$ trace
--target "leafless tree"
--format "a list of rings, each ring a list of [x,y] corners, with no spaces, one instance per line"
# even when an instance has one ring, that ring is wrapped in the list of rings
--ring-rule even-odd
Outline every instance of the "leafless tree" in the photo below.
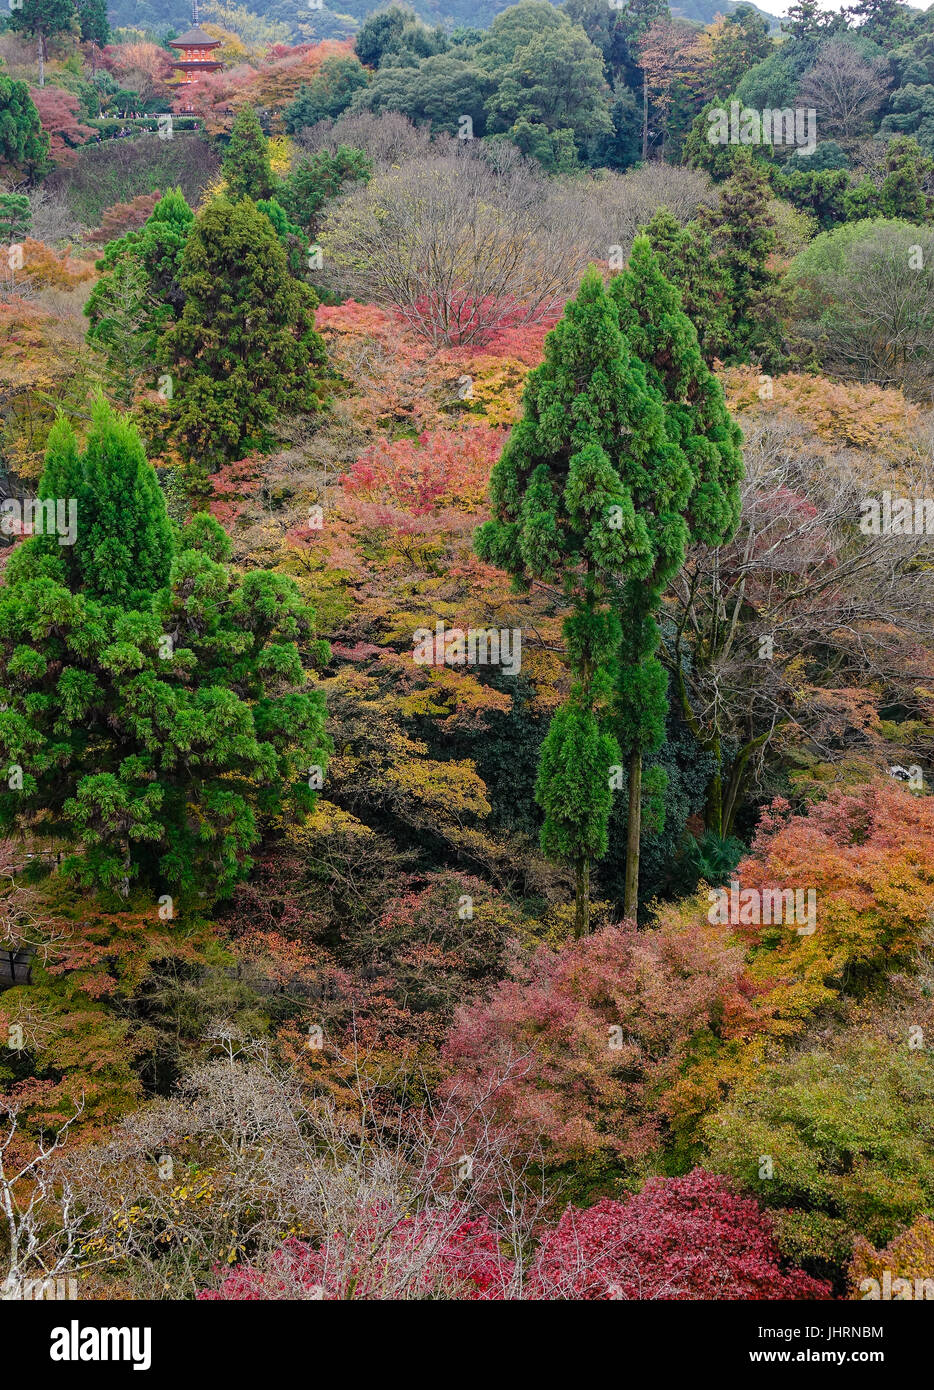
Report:
[[[581,207],[559,196],[540,170],[511,146],[504,144],[476,151],[470,147],[417,159],[381,174],[338,201],[325,218],[321,236],[326,272],[355,297],[395,308],[414,329],[435,345],[482,344],[499,326],[529,324],[558,309],[588,264]]]
[[[470,1216],[485,1215],[503,1247],[525,1255],[546,1203],[543,1172],[514,1133],[492,1122],[489,1093],[462,1106],[457,1099],[401,1109],[387,1100],[402,1078],[376,1083],[352,1062],[354,1104],[339,1103],[324,1094],[310,1098],[298,1070],[277,1064],[266,1044],[244,1041],[222,1027],[215,1034],[216,1056],[185,1078],[178,1099],[158,1101],[128,1116],[104,1144],[74,1150],[68,1172],[95,1237],[92,1254],[105,1255],[117,1286],[133,1297],[187,1298],[239,1261],[275,1274],[278,1297],[314,1297],[280,1257],[288,1233],[315,1246],[330,1290],[365,1279],[368,1297],[400,1299],[424,1296],[426,1270],[439,1246]],[[393,1232],[416,1213],[428,1215],[430,1238],[387,1253]],[[521,1294],[522,1259],[509,1269],[504,1297]],[[457,1296],[440,1288],[433,1296]]]
[[[43,1282],[74,1273],[85,1236],[85,1217],[73,1183],[62,1171],[60,1161],[72,1125],[82,1112],[83,1104],[48,1135],[35,1140],[23,1134],[20,1117],[26,1101],[10,1096],[0,1100],[0,1256],[0,1289],[6,1298],[23,1297],[25,1288],[35,1279]]]
[[[611,247],[619,247],[623,255],[627,255],[640,228],[649,222],[660,207],[665,206],[681,224],[691,221],[703,206],[714,206],[717,197],[710,179],[701,171],[653,161],[623,175],[608,172],[585,183],[567,180],[563,189],[566,197],[584,202],[587,220],[587,238],[591,257],[598,261],[608,261]]]
[[[821,139],[835,138],[845,142],[854,140],[867,131],[885,99],[890,83],[887,61],[883,58],[865,59],[846,39],[833,39],[822,48],[815,64],[804,76],[799,87],[797,105],[815,109],[817,116],[817,126]]]
[[[932,356],[932,330],[934,326],[934,277],[929,259],[924,267],[917,262],[917,246],[922,246],[928,257],[934,256],[934,236],[926,231],[906,246],[913,233],[892,237],[882,229],[871,239],[852,246],[849,271],[835,280],[844,310],[842,330],[837,336],[836,349],[840,356],[859,369],[861,375],[884,384],[894,383],[919,387],[930,381],[934,371]]]
[[[73,242],[81,233],[81,224],[74,215],[63,192],[53,192],[41,184],[38,188],[29,190],[31,217],[30,236],[58,250],[63,244]]]
[[[638,230],[663,203],[683,222],[712,200],[709,179],[699,171],[654,165],[625,176],[545,178],[540,169],[507,143],[475,149],[446,137],[433,143],[428,154],[418,154],[340,198],[325,217],[321,235],[326,271],[335,285],[358,298],[393,308],[433,345],[482,344],[499,326],[530,323],[560,308],[590,261],[607,261],[616,246],[624,256]],[[333,142],[344,123],[339,122],[326,137]]]
[[[744,419],[746,434],[742,518],[735,538],[723,548],[694,547],[670,594],[665,652],[681,714],[716,762],[707,808],[707,828],[729,835],[744,793],[771,749],[792,744],[815,760],[832,764],[851,757],[880,772],[886,762],[886,744],[877,718],[881,694],[924,717],[917,698],[934,676],[934,650],[930,641],[934,612],[934,593],[927,573],[934,544],[928,536],[866,535],[860,531],[861,500],[874,491],[866,457],[844,451],[831,459],[813,446],[805,425],[782,416]],[[901,475],[906,493],[934,497],[934,472],[920,457],[914,475]]]
[[[373,161],[377,171],[400,165],[403,161],[426,156],[433,152],[450,152],[451,140],[450,136],[433,136],[428,127],[418,127],[404,114],[393,112],[376,113],[365,111],[351,114],[347,112],[336,121],[323,120],[303,129],[296,138],[300,148],[312,153],[325,150],[332,154],[342,145],[363,150]]]

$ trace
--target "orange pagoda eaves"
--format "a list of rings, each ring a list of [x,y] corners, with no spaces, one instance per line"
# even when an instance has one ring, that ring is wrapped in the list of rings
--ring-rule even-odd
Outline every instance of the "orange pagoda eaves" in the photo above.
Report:
[[[179,57],[173,60],[173,67],[180,71],[180,83],[190,83],[206,73],[215,72],[223,65],[213,57],[213,50],[221,46],[221,41],[213,38],[198,26],[177,38],[169,41],[169,47],[179,50]]]

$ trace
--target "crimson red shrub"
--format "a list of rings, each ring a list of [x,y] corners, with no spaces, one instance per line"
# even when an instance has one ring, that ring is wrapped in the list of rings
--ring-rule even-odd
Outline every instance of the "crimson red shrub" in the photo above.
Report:
[[[641,1193],[623,1201],[603,1200],[586,1210],[568,1207],[556,1227],[543,1237],[528,1281],[527,1297],[540,1300],[568,1299],[683,1300],[739,1299],[744,1300],[829,1299],[830,1287],[798,1270],[782,1271],[770,1220],[752,1199],[739,1196],[725,1179],[697,1168],[685,1177],[650,1179]]]

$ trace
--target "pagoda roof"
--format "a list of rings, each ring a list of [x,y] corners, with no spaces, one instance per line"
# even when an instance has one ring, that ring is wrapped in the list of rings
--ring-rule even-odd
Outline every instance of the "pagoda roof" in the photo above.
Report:
[[[174,48],[207,47],[221,47],[221,40],[214,39],[200,27],[194,27],[186,33],[173,40],[169,40],[169,46]]]

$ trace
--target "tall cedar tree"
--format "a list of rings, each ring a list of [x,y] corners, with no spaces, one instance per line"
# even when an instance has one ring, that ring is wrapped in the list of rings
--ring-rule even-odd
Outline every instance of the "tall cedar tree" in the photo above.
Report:
[[[77,0],[81,39],[102,46],[110,42],[111,32],[107,16],[107,8],[105,0]]]
[[[613,692],[615,666],[622,635],[614,603],[622,581],[637,586],[651,576],[656,564],[650,517],[643,513],[642,500],[647,478],[666,477],[681,491],[688,487],[689,475],[681,451],[667,440],[662,403],[647,385],[644,365],[631,353],[619,328],[618,311],[593,267],[583,278],[578,298],[567,305],[563,318],[546,339],[544,362],[529,375],[523,398],[524,411],[491,475],[493,518],[479,529],[475,543],[480,556],[512,573],[521,588],[534,582],[559,587],[572,609],[563,626],[573,681],[569,701],[554,715],[541,753],[536,798],[545,813],[541,844],[548,855],[570,861],[576,876],[576,934],[588,932],[590,863],[607,852],[611,767],[619,762],[619,749],[607,723]]]
[[[56,533],[35,535],[18,547],[8,564],[0,598],[0,830],[28,832],[74,848],[62,867],[84,886],[117,889],[127,896],[134,879],[154,893],[225,895],[252,864],[247,853],[258,838],[258,816],[312,808],[309,768],[325,766],[324,703],[303,669],[300,646],[314,659],[327,655],[326,645],[313,641],[313,617],[291,579],[255,570],[239,581],[228,568],[229,542],[218,522],[202,513],[176,538],[157,481],[135,428],[99,398],[83,454],[68,423],[60,418],[51,431],[40,497],[77,500],[77,539],[62,546]]]
[[[147,360],[156,364],[160,336],[177,318],[185,301],[179,282],[183,251],[194,223],[194,215],[179,187],[162,195],[142,228],[107,244],[96,268],[103,272],[89,296],[84,312],[90,320],[87,339],[107,355],[119,358],[121,350],[119,341],[114,342],[114,326],[111,321],[114,303],[124,302],[118,287],[133,282],[140,286],[140,294],[133,308],[139,323],[140,349]],[[119,369],[119,359],[112,364]]]
[[[211,469],[244,455],[252,442],[262,441],[269,425],[283,414],[319,409],[321,390],[318,377],[326,362],[324,343],[315,330],[316,294],[290,274],[285,250],[267,216],[247,197],[234,203],[222,196],[213,200],[199,215],[183,252],[180,283],[185,302],[180,321],[163,336],[161,354],[173,375],[175,417],[178,434],[189,455]]]
[[[776,247],[775,221],[770,208],[772,192],[767,175],[745,147],[736,151],[731,177],[721,186],[719,206],[716,210],[703,209],[698,219],[704,228],[713,230],[721,266],[729,281],[731,356],[732,360],[749,360],[750,355],[768,370],[780,364],[781,357],[781,333],[779,319],[782,301],[779,276],[770,262]]]
[[[271,168],[267,142],[254,109],[250,106],[245,106],[236,114],[230,140],[222,162],[222,171],[231,198],[249,197],[255,201],[271,198],[275,190],[276,182]]]
[[[48,159],[50,136],[42,128],[39,114],[26,83],[12,79],[0,73],[0,174],[7,178],[12,174],[24,173],[32,177],[44,170]]]
[[[44,64],[48,57],[48,40],[55,35],[69,30],[73,25],[77,28],[77,14],[75,0],[22,0],[22,4],[15,9],[11,7],[7,20],[8,28],[29,34],[37,40],[38,48],[39,86],[43,88],[45,81]]]
[[[657,655],[660,633],[656,618],[665,591],[684,563],[687,545],[691,540],[717,547],[735,531],[740,509],[739,483],[742,476],[741,433],[726,408],[721,387],[704,362],[693,325],[684,312],[680,292],[664,276],[646,235],[635,239],[627,270],[612,281],[610,293],[619,310],[620,327],[631,349],[645,365],[647,382],[664,401],[666,432],[687,464],[687,471],[645,473],[635,500],[651,536],[653,563],[650,574],[622,584],[620,598],[623,637],[619,663],[619,696],[615,727],[629,762],[629,814],[624,910],[631,917],[637,910],[641,819],[642,755],[658,751],[665,737],[667,676]]]
[[[730,346],[729,325],[729,279],[713,252],[709,234],[694,222],[683,228],[667,207],[660,207],[644,230],[656,254],[665,277],[679,288],[685,313],[694,325],[703,357],[708,366],[727,355]]]

